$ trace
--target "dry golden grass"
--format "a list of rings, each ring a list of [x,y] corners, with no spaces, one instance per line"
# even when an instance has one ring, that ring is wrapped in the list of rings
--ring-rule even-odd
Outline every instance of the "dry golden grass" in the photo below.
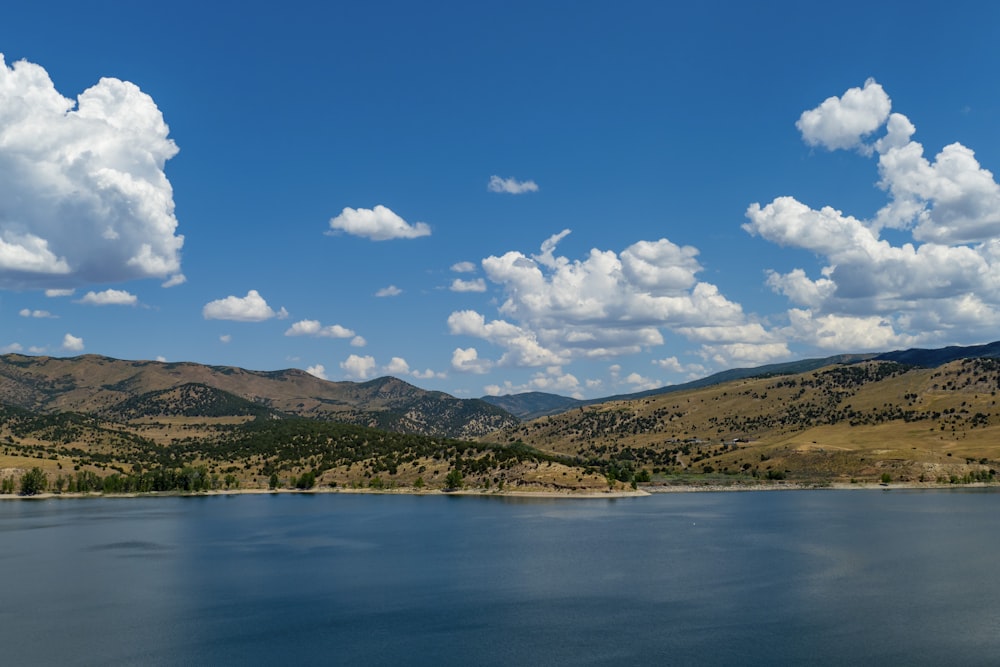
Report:
[[[890,377],[851,384],[851,373],[879,373],[879,362],[825,369],[793,376],[751,378],[694,390],[595,405],[536,420],[490,437],[497,442],[521,441],[544,450],[581,457],[629,458],[637,450],[649,458],[687,446],[688,453],[680,453],[668,468],[675,472],[698,471],[708,466],[717,471],[766,474],[768,470],[788,471],[789,477],[825,479],[878,476],[890,468],[897,477],[946,476],[1000,468],[1000,408],[996,394],[1000,387],[1000,374],[988,360],[980,364],[960,360],[937,369],[915,369]]]

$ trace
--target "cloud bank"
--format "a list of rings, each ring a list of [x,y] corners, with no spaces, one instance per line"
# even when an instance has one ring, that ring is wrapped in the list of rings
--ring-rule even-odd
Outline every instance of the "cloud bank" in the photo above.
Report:
[[[831,350],[877,350],[898,347],[993,340],[1000,321],[1000,189],[992,173],[979,164],[973,151],[959,143],[948,144],[929,160],[922,145],[912,139],[916,128],[905,115],[891,111],[891,99],[881,86],[870,78],[861,88],[853,88],[802,114],[797,125],[806,144],[834,150],[851,150],[877,159],[878,185],[887,195],[887,203],[870,219],[860,219],[828,205],[816,209],[789,196],[778,197],[766,205],[750,204],[744,230],[778,245],[808,250],[823,259],[824,267],[813,277],[800,267],[786,273],[768,271],[767,284],[792,302],[783,334],[788,339]],[[885,229],[895,230],[911,240],[896,245],[882,237]]]
[[[545,240],[538,254],[527,256],[516,250],[482,260],[487,279],[501,288],[504,294],[497,319],[490,320],[475,310],[454,311],[448,318],[450,333],[481,339],[504,350],[496,366],[558,368],[580,359],[612,358],[648,350],[664,343],[663,329],[680,335],[700,345],[702,356],[723,362],[764,362],[790,354],[784,343],[744,313],[740,305],[725,298],[715,285],[696,279],[701,267],[697,260],[698,250],[690,246],[679,246],[666,239],[636,242],[620,252],[592,249],[586,259],[574,260],[555,255],[557,243],[569,233],[568,229]],[[457,370],[477,373],[489,368],[493,361],[480,358],[476,348],[456,349],[451,364]]]

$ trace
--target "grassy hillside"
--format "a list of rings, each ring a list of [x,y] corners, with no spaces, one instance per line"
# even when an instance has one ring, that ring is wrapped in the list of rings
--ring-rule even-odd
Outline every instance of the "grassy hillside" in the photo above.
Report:
[[[835,366],[799,374],[749,378],[698,389],[583,407],[558,415],[541,418],[490,436],[496,442],[523,442],[537,448],[589,461],[606,460],[634,470],[646,469],[663,479],[694,473],[825,482],[880,479],[886,472],[893,480],[910,481],[980,477],[1000,467],[1000,413],[996,394],[1000,386],[1000,362],[994,359],[964,359],[931,370],[883,360]]]
[[[473,488],[596,491],[644,485],[701,484],[721,485],[801,483],[811,485],[883,481],[940,484],[993,482],[1000,467],[1000,359],[957,359],[933,369],[882,360],[833,365],[798,373],[766,374],[675,392],[578,407],[520,424],[499,408],[417,389],[392,378],[335,387],[297,372],[258,373],[234,369],[119,361],[96,357],[33,363],[9,354],[0,366],[0,493],[12,491],[15,479],[37,466],[51,484],[65,490],[131,491],[330,486],[373,489],[469,487]],[[475,441],[448,435],[455,428],[486,431],[498,423],[505,426]],[[325,390],[306,404],[303,387]]]
[[[348,487],[383,490],[402,487],[436,489],[452,486],[481,489],[606,490],[609,483],[599,470],[585,470],[569,458],[542,452],[526,446],[506,446],[383,431],[360,426],[290,417],[260,416],[253,418],[179,416],[138,420],[126,425],[78,413],[42,415],[11,407],[0,409],[0,480],[10,480],[37,466],[46,473],[52,487],[67,491],[143,492],[150,491],[197,491],[213,489]]]

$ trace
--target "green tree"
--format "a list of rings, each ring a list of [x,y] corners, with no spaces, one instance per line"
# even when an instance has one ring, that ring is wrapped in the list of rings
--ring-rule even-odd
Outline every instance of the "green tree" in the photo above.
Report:
[[[315,485],[315,472],[309,471],[304,473],[296,480],[296,487],[301,490],[312,489]]]
[[[891,477],[890,473],[886,472],[884,472],[881,476],[881,481],[883,484],[887,484],[891,481]]]
[[[461,488],[463,484],[463,477],[461,472],[456,468],[452,468],[447,475],[445,479],[445,490],[456,490]]]
[[[269,478],[269,488],[273,490],[278,488],[279,484],[280,484],[279,479],[277,472],[273,472]]]
[[[36,495],[45,491],[47,484],[47,479],[44,472],[38,467],[34,467],[29,471],[23,474],[20,480],[20,494],[24,496]]]

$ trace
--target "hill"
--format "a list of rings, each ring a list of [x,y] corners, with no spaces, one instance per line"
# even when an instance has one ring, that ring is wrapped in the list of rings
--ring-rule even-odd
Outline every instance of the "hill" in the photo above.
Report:
[[[644,391],[586,400],[578,400],[554,394],[539,392],[527,392],[513,395],[495,396],[484,396],[482,400],[501,407],[522,420],[531,420],[543,416],[555,414],[583,406],[603,403],[611,401],[632,400],[706,387],[744,378],[766,375],[781,375],[805,372],[835,364],[847,364],[877,357],[873,354],[844,354],[818,359],[809,359],[754,367],[731,369],[688,382]]]
[[[882,355],[850,355],[731,371],[681,386],[591,403],[537,393],[496,399],[500,405],[524,415],[543,409],[547,414],[522,422],[497,405],[425,391],[391,377],[362,383],[327,382],[295,370],[264,372],[229,367],[119,360],[91,355],[65,359],[8,355],[0,357],[0,494],[14,489],[14,478],[37,466],[54,485],[81,490],[123,491],[332,486],[379,489],[473,487],[481,489],[610,490],[632,486],[797,484],[816,485],[887,480],[929,485],[994,481],[1000,466],[999,343],[986,346],[893,352]]]
[[[881,360],[893,361],[930,368],[960,359],[979,358],[1000,358],[1000,341],[974,346],[952,346],[936,349],[926,349],[916,348],[900,351],[889,352],[878,355],[874,358]]]
[[[481,400],[503,409],[521,420],[529,420],[552,414],[556,414],[590,403],[588,402],[545,392],[527,392],[512,395],[494,396],[484,396]]]
[[[212,489],[333,486],[371,489],[476,487],[482,489],[511,488],[542,490],[589,489],[608,490],[608,482],[600,470],[584,470],[570,458],[538,451],[526,446],[472,442],[473,437],[519,423],[512,415],[483,401],[458,399],[440,392],[425,391],[390,376],[361,383],[324,381],[298,370],[263,372],[223,366],[119,360],[95,355],[63,358],[0,355],[0,494],[11,492],[34,467],[58,491],[93,492],[202,491]]]
[[[665,476],[694,473],[825,482],[880,479],[884,473],[897,480],[927,481],[991,477],[1000,466],[1000,414],[996,394],[1000,386],[1000,360],[989,358],[963,358],[932,369],[879,359],[834,365],[803,373],[774,375],[770,373],[692,389],[583,406],[562,414],[543,417],[489,436],[494,442],[523,442],[536,448],[633,471],[644,469]]]
[[[755,367],[730,369],[688,382],[654,389],[587,400],[579,400],[542,392],[530,392],[500,396],[484,396],[482,400],[501,407],[520,419],[527,420],[558,413],[582,406],[622,400],[636,400],[646,397],[685,391],[745,378],[772,375],[784,375],[801,373],[837,364],[850,364],[871,359],[904,363],[912,365],[931,368],[954,360],[973,358],[1000,358],[1000,341],[983,345],[971,346],[952,346],[936,349],[912,349],[875,354],[841,354],[823,358],[807,359]]]
[[[252,416],[267,411],[309,418],[376,427],[391,431],[448,437],[471,438],[516,423],[514,416],[486,402],[456,398],[440,392],[426,391],[390,376],[362,383],[324,381],[297,369],[264,372],[224,366],[146,361],[124,361],[96,355],[86,355],[70,358],[38,357],[10,354],[0,356],[0,403],[40,413],[81,412],[108,419],[166,416]]]

